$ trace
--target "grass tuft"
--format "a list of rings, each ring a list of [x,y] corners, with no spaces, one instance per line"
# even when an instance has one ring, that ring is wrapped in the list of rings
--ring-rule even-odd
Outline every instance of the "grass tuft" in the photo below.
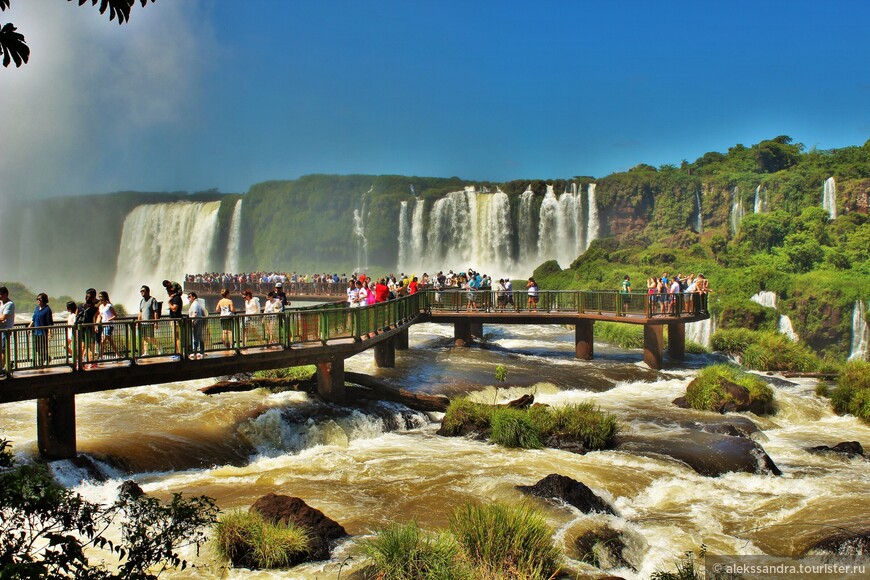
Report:
[[[689,384],[686,393],[686,400],[693,409],[716,411],[724,404],[733,400],[726,392],[724,388],[724,382],[734,383],[749,390],[750,404],[758,400],[757,404],[765,412],[772,412],[774,407],[773,394],[772,388],[760,379],[733,366],[725,364],[717,364],[706,367],[699,372],[696,380]]]
[[[376,577],[384,580],[441,579],[448,580],[470,578],[469,574],[458,562],[459,550],[455,540],[448,533],[425,533],[415,520],[405,524],[394,524],[378,532],[375,538],[365,541],[362,546],[368,560],[368,566],[373,569]]]
[[[835,411],[839,414],[852,414],[860,418],[864,421],[870,423],[870,362],[857,360],[846,363],[838,376],[836,387],[830,391],[831,403]]]
[[[235,565],[255,569],[266,569],[288,567],[300,561],[303,555],[309,551],[309,537],[304,529],[290,525],[274,524],[265,520],[261,515],[255,512],[237,510],[226,513],[220,517],[216,526],[215,547],[218,555]]]

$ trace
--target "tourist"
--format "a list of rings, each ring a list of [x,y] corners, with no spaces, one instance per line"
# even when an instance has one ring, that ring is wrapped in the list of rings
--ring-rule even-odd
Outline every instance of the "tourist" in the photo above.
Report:
[[[346,289],[347,299],[347,303],[350,308],[355,308],[359,307],[359,291],[358,284],[351,280],[347,285],[347,291]]]
[[[363,280],[357,280],[358,294],[358,298],[359,306],[368,306],[369,289]]]
[[[623,311],[622,315],[624,316],[626,311],[630,308],[630,303],[631,283],[629,275],[625,275],[622,283],[621,292],[623,296]]]
[[[506,308],[507,298],[507,291],[505,285],[504,278],[498,280],[496,291],[497,304],[496,308],[496,312],[504,312]]]
[[[79,305],[77,315],[75,322],[79,336],[81,362],[87,361],[92,364],[85,364],[80,368],[89,369],[94,367],[93,361],[95,360],[95,349],[96,343],[99,337],[99,332],[94,324],[98,314],[98,310],[96,304],[96,290],[90,287],[86,292],[85,301]]]
[[[476,302],[475,281],[472,279],[466,283],[467,299],[467,305],[466,310],[467,312],[474,311],[478,311],[477,303]]]
[[[4,357],[5,356],[7,335],[9,333],[4,331],[14,328],[15,310],[14,302],[9,297],[8,287],[2,286],[0,289],[0,304],[3,304],[0,308],[0,371],[6,372]]]
[[[111,321],[115,319],[117,315],[114,306],[110,301],[107,291],[100,291],[98,298],[98,312],[97,323],[101,324],[100,359],[106,355],[106,344],[110,346],[116,358],[120,358],[120,354],[114,340],[113,334],[114,326]]]
[[[73,349],[73,340],[74,332],[73,332],[77,311],[77,304],[73,301],[68,301],[66,305],[67,313],[67,317],[66,346],[68,355],[72,358],[74,354]],[[77,368],[77,364],[74,360],[74,364]]]
[[[33,340],[35,359],[34,363],[37,367],[46,365],[50,362],[49,349],[49,340],[51,336],[51,326],[53,323],[53,315],[49,303],[48,296],[44,293],[39,293],[36,298],[37,305],[32,316],[30,327],[34,328],[33,333]]]
[[[680,284],[678,276],[672,280],[672,281],[668,289],[669,297],[669,314],[678,314],[682,306],[677,303],[680,298]]]
[[[258,335],[260,334],[256,329],[258,323],[260,322],[259,317],[255,316],[261,312],[259,297],[253,297],[251,289],[246,289],[243,294],[245,303],[245,320],[243,338],[243,345],[247,347],[248,335],[251,333]],[[262,338],[257,335],[258,342]]]
[[[528,302],[527,306],[529,310],[537,312],[537,306],[539,299],[539,288],[536,282],[533,277],[530,277],[527,282]]]
[[[187,294],[189,302],[188,317],[190,323],[192,338],[192,353],[189,359],[201,359],[205,356],[204,351],[204,341],[203,334],[207,313],[203,305],[199,300],[196,292],[192,291]]]
[[[150,321],[159,319],[159,310],[158,303],[154,297],[150,295],[150,289],[147,285],[143,285],[140,289],[141,295],[137,320],[140,321],[137,325],[143,355],[147,356],[149,345],[153,347],[154,352],[159,352],[159,348],[155,334],[155,325],[157,324]]]
[[[286,294],[283,289],[283,282],[279,281],[275,287],[275,297],[280,301],[282,306],[281,309],[282,310],[291,305],[288,299]]]
[[[411,279],[408,285],[408,294],[413,294],[417,293],[419,286],[416,276],[411,276]]]
[[[172,325],[173,338],[175,345],[175,352],[180,356],[181,351],[180,332],[179,326],[182,315],[183,301],[181,295],[181,287],[177,283],[173,282],[167,286],[166,281],[164,281],[164,286],[167,290],[169,297],[168,303],[169,307],[169,315]]]
[[[233,332],[235,308],[229,296],[229,288],[224,288],[221,292],[221,299],[217,302],[216,311],[220,316],[221,320],[222,342],[226,348],[231,348],[233,340]]]
[[[275,292],[270,291],[267,295],[267,299],[263,311],[266,315],[265,320],[269,344],[272,345],[279,343],[279,338],[276,331],[278,322],[277,314],[283,310],[283,305]]]
[[[513,298],[512,283],[509,277],[504,277],[504,283],[506,298],[506,302],[505,306],[510,305],[512,310],[515,309]]]

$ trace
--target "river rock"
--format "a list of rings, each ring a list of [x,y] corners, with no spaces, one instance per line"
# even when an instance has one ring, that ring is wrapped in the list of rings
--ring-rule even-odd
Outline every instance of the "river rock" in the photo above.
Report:
[[[518,490],[524,493],[547,499],[555,499],[570,504],[584,513],[598,512],[615,515],[614,509],[605,501],[599,497],[586,485],[569,477],[557,474],[550,474],[532,486],[516,486]]]
[[[128,497],[132,499],[138,499],[146,494],[139,485],[134,480],[125,480],[119,487],[118,494],[120,498]]]
[[[863,557],[870,556],[870,529],[866,529],[858,532],[839,532],[831,536],[818,541],[809,548],[808,554],[820,554],[840,556],[858,556]]]
[[[760,445],[751,439],[703,432],[699,430],[691,430],[674,438],[628,435],[620,437],[616,449],[640,455],[654,456],[668,456],[684,463],[701,475],[715,477],[727,472],[740,472],[778,475],[782,473]]]
[[[330,542],[337,539],[348,535],[344,528],[339,524],[325,515],[319,510],[310,507],[301,498],[271,493],[260,498],[251,506],[250,511],[255,511],[261,514],[265,519],[274,523],[289,523],[306,528],[310,535],[309,544],[312,551],[306,561],[326,560],[330,558]]]
[[[681,423],[681,427],[689,429],[697,429],[709,433],[739,437],[760,438],[764,439],[763,433],[760,429],[753,421],[746,417],[742,416],[730,416],[726,419],[698,420]]]
[[[506,406],[511,408],[522,409],[526,409],[530,407],[534,402],[534,395],[528,394],[524,394],[519,398],[515,400],[508,402]]]
[[[597,529],[589,530],[580,535],[575,541],[575,547],[581,560],[602,570],[608,570],[618,568],[627,568],[637,571],[637,567],[630,563],[625,556],[627,545],[620,532],[608,527],[603,527]]]
[[[823,445],[810,448],[809,450],[815,452],[832,452],[841,453],[849,455],[855,455],[864,456],[864,451],[862,445],[857,441],[851,441],[849,442],[841,442],[832,447]]]

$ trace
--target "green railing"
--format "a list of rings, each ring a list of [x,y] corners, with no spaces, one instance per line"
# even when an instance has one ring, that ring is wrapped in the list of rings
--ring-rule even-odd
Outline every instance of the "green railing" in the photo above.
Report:
[[[495,290],[478,290],[474,291],[452,289],[439,291],[426,290],[430,310],[451,312],[526,312],[596,314],[653,318],[659,316],[682,317],[707,315],[707,295],[695,293],[660,294],[649,295],[645,293],[624,293],[617,291],[549,291],[538,291],[536,296],[525,290],[502,293]]]
[[[331,340],[346,339],[358,342],[371,335],[407,322],[427,308],[427,295],[416,294],[400,299],[359,308],[352,308],[331,304],[290,310],[270,314],[219,316],[141,321],[133,319],[117,319],[105,324],[85,324],[70,326],[63,324],[34,328],[22,326],[0,331],[2,339],[2,370],[10,377],[17,371],[37,371],[54,367],[67,367],[77,371],[106,363],[135,364],[139,361],[171,357],[176,360],[187,360],[199,354],[219,353],[232,355],[251,349],[289,349],[305,343],[325,344]]]

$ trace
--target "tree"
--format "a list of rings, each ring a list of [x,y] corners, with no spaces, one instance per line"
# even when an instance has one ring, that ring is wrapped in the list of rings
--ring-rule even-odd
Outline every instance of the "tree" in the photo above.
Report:
[[[16,27],[11,23],[6,23],[0,30],[0,52],[3,58],[3,66],[8,67],[11,62],[15,62],[16,68],[29,61],[30,49],[26,43],[24,35],[18,32]],[[89,2],[94,6],[99,5],[99,10],[102,15],[108,10],[110,15],[110,22],[117,17],[119,26],[130,20],[131,11],[137,0],[77,0],[80,6]],[[10,8],[10,0],[0,0],[0,12]],[[138,0],[143,7],[149,2],[156,2],[156,0]],[[76,0],[67,0],[71,2]]]

